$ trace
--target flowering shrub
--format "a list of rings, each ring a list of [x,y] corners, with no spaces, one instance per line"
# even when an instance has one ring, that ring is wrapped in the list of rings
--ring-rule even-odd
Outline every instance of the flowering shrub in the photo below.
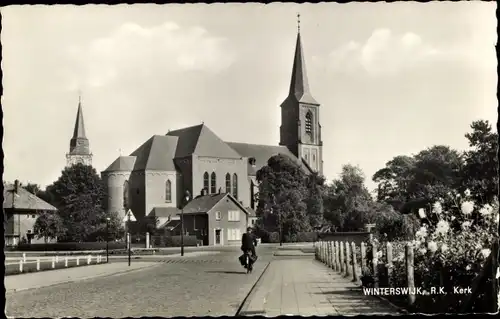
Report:
[[[433,204],[427,209],[421,208],[418,212],[422,224],[415,234],[415,238],[410,242],[414,250],[414,273],[415,287],[419,287],[428,292],[431,287],[444,287],[447,292],[452,293],[453,287],[469,287],[480,271],[490,253],[491,246],[496,238],[499,220],[498,199],[492,203],[479,205],[470,200],[471,194],[467,190],[463,196],[458,194],[447,200],[441,199]],[[454,312],[458,310],[460,299],[464,296],[448,294],[445,303],[442,295],[435,295],[417,296],[414,310],[425,312]],[[391,242],[393,250],[392,286],[403,287],[407,285],[405,257],[405,242]],[[480,302],[473,305],[475,311],[480,312],[490,310],[485,308],[485,301],[488,297],[488,287],[492,286],[487,284],[478,297]],[[377,244],[379,252],[379,263],[385,264],[387,256],[385,250],[386,238],[380,236]],[[383,277],[387,273],[384,265],[384,271],[378,271],[380,286],[387,285],[387,280]],[[367,255],[372,256],[371,248],[367,248]],[[447,310],[439,307],[445,304],[449,304]],[[381,259],[380,251],[385,255]]]

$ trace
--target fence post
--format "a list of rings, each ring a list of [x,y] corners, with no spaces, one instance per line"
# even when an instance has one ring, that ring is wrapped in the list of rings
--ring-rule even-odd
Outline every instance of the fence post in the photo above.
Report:
[[[357,268],[357,262],[356,249],[356,245],[354,241],[351,244],[352,265],[353,278],[353,282],[357,282],[358,281]]]
[[[330,268],[332,269],[334,268],[335,252],[334,242],[332,241],[330,241],[331,254],[330,257]]]
[[[55,257],[52,257],[52,267],[54,270],[55,267],[55,263],[56,265],[55,260],[56,260]]]
[[[87,264],[90,264],[91,262],[91,255],[88,255],[87,260]]]
[[[40,259],[37,259],[36,262],[36,270],[39,271],[40,271]]]
[[[346,240],[345,245],[345,250],[346,254],[345,255],[346,269],[345,273],[346,277],[349,277],[351,275],[350,254],[350,249],[349,244]]]
[[[68,258],[66,255],[65,260],[65,267],[68,267]]]
[[[337,249],[336,242],[334,241],[332,241],[332,269],[335,270],[336,270],[336,265],[337,253]]]
[[[23,270],[23,259],[20,259],[19,262],[19,270],[22,274]]]
[[[324,264],[325,260],[325,250],[326,246],[325,243],[327,242],[323,241],[322,244],[322,260],[321,260]]]
[[[329,253],[328,260],[328,267],[331,268],[332,266],[332,255],[333,251],[332,246],[332,241],[329,241],[328,244],[328,249]]]
[[[366,257],[366,246],[365,242],[361,242],[360,252],[361,256],[361,276],[365,275],[364,274],[364,270],[367,264]]]
[[[57,264],[59,261],[59,257],[57,254],[55,257],[55,263]]]
[[[414,303],[416,298],[415,294],[414,275],[414,255],[413,246],[409,243],[407,243],[405,249],[406,265],[407,281],[407,285],[409,289],[408,299],[408,303],[411,307]]]
[[[150,233],[148,232],[146,232],[146,248],[149,249],[150,247]]]
[[[79,266],[79,257],[77,257],[76,261],[76,265]]]
[[[341,249],[338,241],[335,242],[336,248],[336,271],[339,272],[341,271],[341,253],[340,251]]]
[[[23,253],[23,262],[26,263],[26,253]]]
[[[392,281],[393,261],[393,257],[392,244],[389,242],[387,242],[386,245],[386,255],[387,261],[386,265],[387,271],[388,285],[389,287],[393,287]]]
[[[373,278],[373,284],[374,288],[378,288],[379,284],[378,271],[378,256],[377,245],[376,243],[372,241],[372,258]]]
[[[342,241],[339,241],[340,251],[340,273],[344,273],[345,262],[344,257],[344,246]]]

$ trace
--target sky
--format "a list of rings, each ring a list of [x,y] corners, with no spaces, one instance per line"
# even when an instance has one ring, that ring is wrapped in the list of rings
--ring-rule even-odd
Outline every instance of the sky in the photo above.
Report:
[[[279,142],[280,104],[288,95],[297,29],[297,12],[301,13],[301,32],[310,87],[313,96],[320,103],[325,177],[330,180],[336,178],[345,164],[359,165],[366,176],[366,184],[372,191],[376,186],[370,178],[395,156],[414,154],[433,145],[444,144],[460,150],[468,148],[465,134],[473,120],[486,119],[496,126],[497,116],[496,2],[491,2],[380,2],[382,3],[260,4],[161,5],[143,4],[109,6],[97,5],[10,6],[1,8],[2,20],[4,141],[4,180],[36,183],[45,186],[56,180],[64,168],[75,121],[80,91],[87,134],[93,155],[93,165],[100,173],[120,155],[128,155],[154,134],[165,134],[170,130],[204,123],[221,138],[228,141],[275,145]]]

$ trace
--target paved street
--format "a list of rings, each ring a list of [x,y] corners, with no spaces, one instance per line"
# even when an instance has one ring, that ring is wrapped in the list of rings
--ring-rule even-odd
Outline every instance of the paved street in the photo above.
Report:
[[[272,256],[274,248],[270,247],[258,247],[259,259],[252,274],[247,275],[236,258],[240,255],[237,246],[217,254],[183,258],[188,262],[179,261],[183,257],[173,257],[169,260],[176,259],[180,262],[160,262],[157,266],[116,276],[100,277],[77,282],[11,293],[7,293],[7,315],[17,317],[114,317],[171,316],[234,315]]]
[[[285,314],[305,315],[395,313],[396,311],[374,297],[363,296],[357,286],[316,261],[312,255],[300,252],[300,247],[295,250],[263,245],[257,248],[259,258],[252,274],[247,274],[236,259],[240,254],[238,247],[225,248],[218,252],[189,252],[183,257],[176,255],[159,257],[145,256],[132,260],[133,267],[145,266],[144,268],[121,274],[115,274],[127,268],[126,257],[120,259],[114,258],[106,265],[82,267],[82,271],[89,273],[98,272],[95,267],[102,267],[100,277],[88,279],[88,275],[78,274],[78,281],[15,292],[7,291],[7,315],[17,317],[131,317],[154,316],[166,317],[175,316],[233,316],[240,310],[239,315],[258,315],[275,316]],[[48,276],[70,277],[70,272],[76,274],[78,268],[11,276],[5,282],[16,280],[20,283],[26,280],[23,287],[30,286],[28,282],[48,280]]]

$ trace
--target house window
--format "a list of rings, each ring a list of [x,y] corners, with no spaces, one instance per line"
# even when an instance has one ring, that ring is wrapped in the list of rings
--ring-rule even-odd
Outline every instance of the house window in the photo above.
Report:
[[[211,174],[211,185],[210,192],[213,194],[217,192],[216,187],[216,174],[217,173],[213,172]]]
[[[127,179],[124,183],[123,192],[123,206],[125,209],[129,207],[129,183]]]
[[[312,120],[313,116],[311,112],[312,111],[308,111],[306,115],[305,122],[305,130],[307,134],[312,134]]]
[[[209,189],[209,176],[208,172],[205,172],[203,176],[203,186],[204,190],[208,191]]]
[[[237,211],[229,211],[228,214],[228,221],[233,221],[237,222],[240,221],[240,211],[236,210]]]
[[[313,153],[312,158],[313,162],[315,162],[316,158],[314,154]]]
[[[217,220],[221,220],[222,216],[220,211],[217,211],[215,214],[215,219]]]
[[[234,173],[233,176],[233,194],[232,194],[237,200],[238,196],[238,177],[236,173]]]
[[[231,241],[237,241],[241,240],[241,230],[239,229],[228,229],[228,240]]]
[[[165,201],[167,202],[171,202],[171,181],[169,180],[166,181],[165,190]]]
[[[228,173],[227,172],[225,179],[225,183],[226,191],[224,192],[228,193],[231,193],[231,175]]]

